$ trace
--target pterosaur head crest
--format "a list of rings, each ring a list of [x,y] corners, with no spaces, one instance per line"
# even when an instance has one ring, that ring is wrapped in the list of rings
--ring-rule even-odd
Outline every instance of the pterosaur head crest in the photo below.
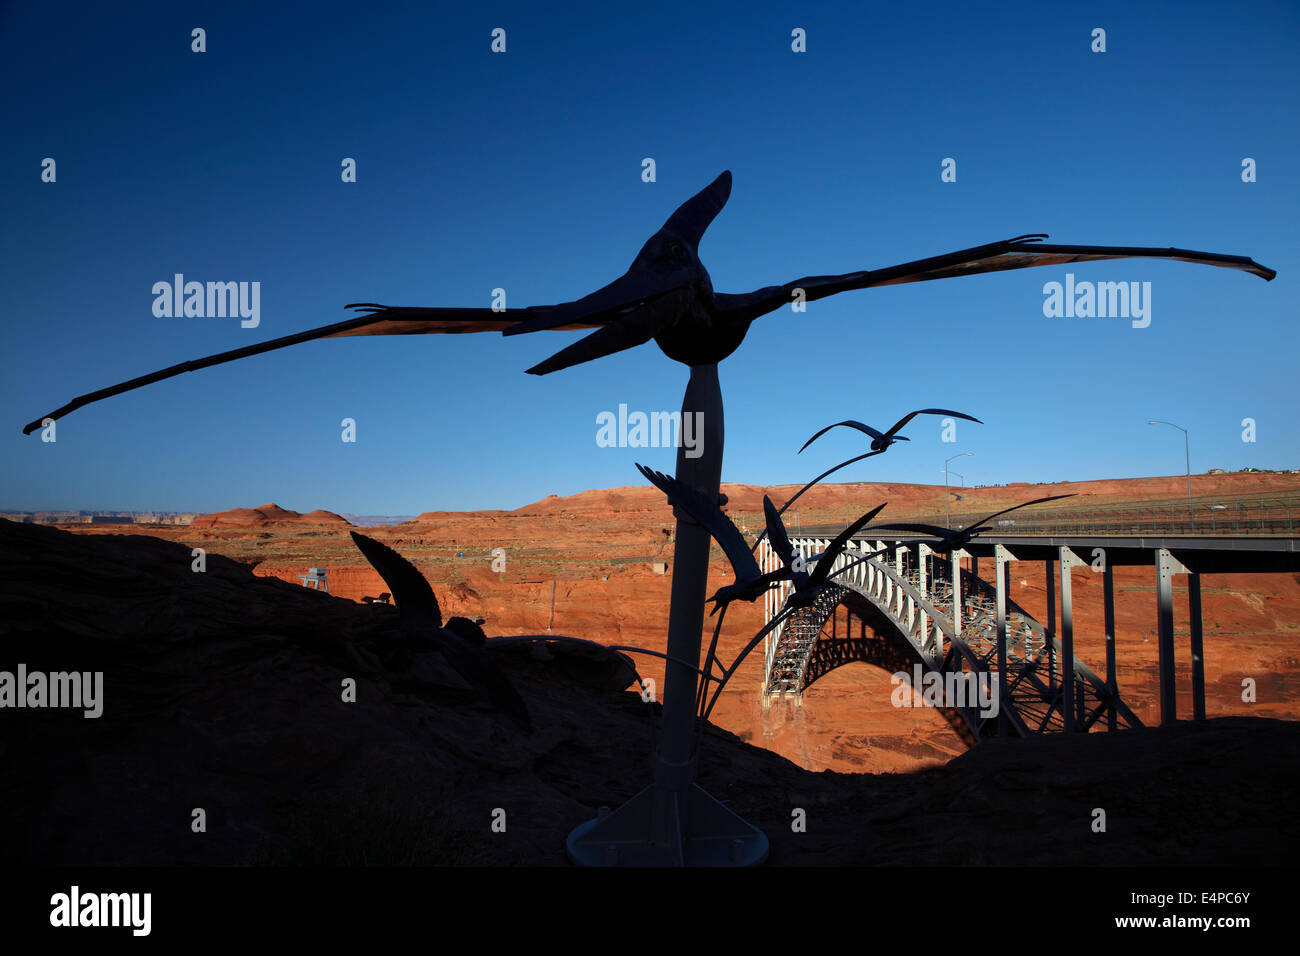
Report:
[[[724,206],[731,192],[731,173],[725,170],[715,181],[681,205],[645,243],[623,276],[578,301],[540,310],[538,314],[503,331],[507,335],[557,328],[569,322],[584,322],[599,329],[527,371],[541,375],[654,340],[668,356],[691,366],[718,361],[738,346],[749,324],[743,323],[719,336],[712,328],[716,301],[711,280],[698,255],[698,244],[705,230]]]
[[[658,231],[646,241],[628,271],[628,276],[636,276],[643,285],[664,288],[693,283],[710,298],[712,289],[705,269],[698,258],[698,244],[705,231],[726,203],[731,191],[731,173],[725,170],[717,179],[679,207]]]
[[[729,170],[723,172],[709,185],[681,205],[664,224],[661,233],[670,233],[680,240],[694,252],[698,252],[698,245],[704,233],[728,201],[732,186],[732,175]]]

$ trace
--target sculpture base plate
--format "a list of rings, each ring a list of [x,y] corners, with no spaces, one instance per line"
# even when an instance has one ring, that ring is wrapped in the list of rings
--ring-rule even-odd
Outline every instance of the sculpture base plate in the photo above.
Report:
[[[585,866],[757,866],[766,860],[769,850],[768,837],[693,783],[686,792],[687,806],[683,815],[676,804],[680,794],[651,784],[618,809],[574,828],[566,842],[567,854],[575,864]],[[657,808],[662,815],[663,825],[656,826]],[[682,820],[687,822],[683,833]]]

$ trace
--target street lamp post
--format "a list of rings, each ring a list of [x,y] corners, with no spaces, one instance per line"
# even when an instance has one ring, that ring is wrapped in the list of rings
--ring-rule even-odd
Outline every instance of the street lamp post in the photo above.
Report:
[[[1210,510],[1212,519],[1212,533],[1217,534],[1217,517],[1214,513],[1219,510],[1226,510],[1226,506],[1222,505],[1212,505]]]
[[[965,490],[964,483],[964,475],[956,472],[950,472],[950,474],[958,477],[962,484],[962,493],[956,497],[962,502],[962,504],[959,515],[959,528],[964,528],[964,494]]]
[[[973,452],[959,453],[949,457],[945,461],[944,467],[945,479],[945,527],[950,529],[949,485],[948,478],[948,463],[958,457],[969,456],[973,456]]]
[[[1188,430],[1170,422],[1158,420],[1149,420],[1148,425],[1161,424],[1165,424],[1183,431],[1185,440],[1185,456],[1187,479],[1187,492],[1189,515],[1189,521],[1194,528],[1194,520],[1192,502],[1190,475],[1190,463]]]

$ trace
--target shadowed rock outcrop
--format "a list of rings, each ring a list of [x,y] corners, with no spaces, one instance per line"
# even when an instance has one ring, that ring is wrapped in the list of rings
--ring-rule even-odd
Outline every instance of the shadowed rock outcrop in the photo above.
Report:
[[[142,535],[75,535],[51,528],[0,521],[0,671],[104,671],[103,716],[87,720],[79,710],[0,708],[0,860],[26,864],[488,863],[563,864],[563,836],[600,806],[624,803],[644,783],[654,706],[631,692],[614,692],[607,671],[585,659],[568,660],[562,647],[502,649],[496,655],[537,720],[537,732],[525,738],[493,718],[473,691],[431,657],[419,671],[385,654],[383,632],[397,627],[396,607],[362,605],[277,580],[256,577],[243,565],[210,553],[200,574],[187,547]],[[1119,735],[988,742],[942,768],[908,775],[813,774],[714,729],[703,741],[700,778],[709,789],[770,834],[773,864],[1284,863],[1296,841],[1298,826],[1286,807],[1295,786],[1300,734],[1291,722],[1234,718]],[[1090,832],[1090,813],[1099,806],[1108,810],[1107,834]],[[791,832],[794,809],[807,811],[807,833]],[[344,702],[343,681],[356,680],[356,701]],[[506,832],[491,831],[496,810],[505,810]],[[206,833],[192,830],[195,809],[204,810]]]

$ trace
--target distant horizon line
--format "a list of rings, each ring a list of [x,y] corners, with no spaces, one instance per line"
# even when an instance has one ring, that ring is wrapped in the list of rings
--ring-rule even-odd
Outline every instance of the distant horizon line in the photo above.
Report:
[[[270,505],[299,514],[308,514],[314,511],[328,511],[354,523],[351,519],[382,519],[375,523],[395,523],[412,520],[425,513],[441,511],[460,513],[487,511],[511,512],[554,498],[568,498],[590,493],[643,487],[639,485],[619,485],[603,488],[590,488],[564,495],[550,493],[513,508],[479,507],[452,509],[439,508],[427,509],[414,514],[390,514],[379,512],[346,512],[317,507],[302,512],[271,502],[253,506],[239,505],[214,510],[198,509],[165,510],[152,508],[134,509],[56,507],[29,509],[0,508],[0,517],[12,520],[11,516],[74,515],[81,517],[146,516],[172,517],[190,515],[197,517],[235,510],[256,510]],[[1170,479],[1185,479],[1186,473],[1100,478],[1066,479],[1046,481],[1017,481],[963,486],[967,492],[996,488]],[[1215,469],[1191,473],[1192,477],[1230,476],[1251,474],[1272,475],[1300,475],[1300,468],[1255,468],[1250,466],[1234,471]],[[820,488],[830,488],[869,484],[902,487],[943,488],[942,482],[876,481],[825,482]],[[774,489],[800,486],[800,482],[764,483],[722,481],[723,485],[738,485],[758,489]]]

